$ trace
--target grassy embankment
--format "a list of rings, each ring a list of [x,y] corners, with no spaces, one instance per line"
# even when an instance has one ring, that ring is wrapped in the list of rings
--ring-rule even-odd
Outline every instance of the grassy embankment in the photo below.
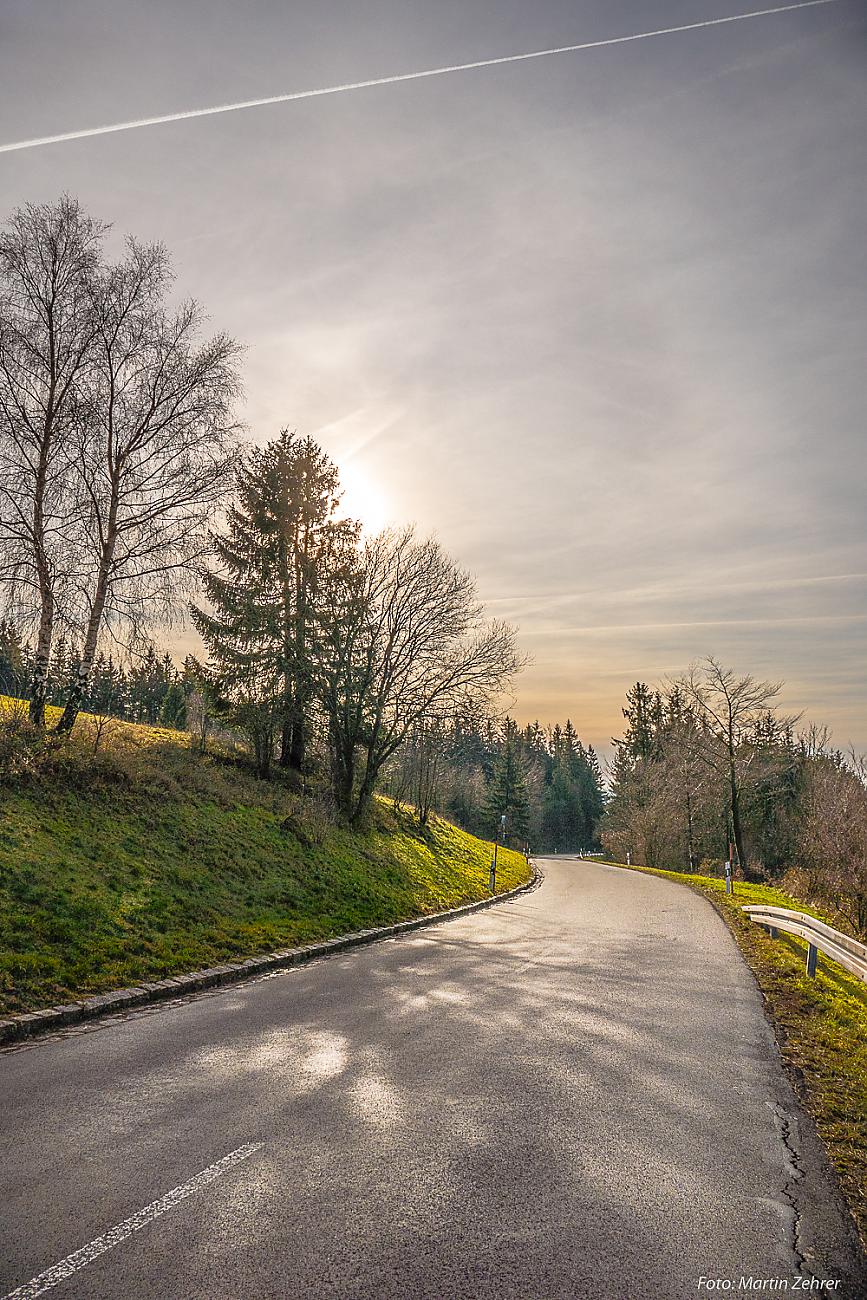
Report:
[[[94,721],[84,716],[69,747],[58,750],[38,774],[0,786],[0,1014],[58,1004],[81,994],[99,992],[445,909],[486,896],[491,846],[436,818],[426,830],[411,816],[378,801],[370,828],[356,834],[333,825],[313,806],[277,783],[262,782],[228,756],[193,754],[184,733],[111,722],[96,755],[92,755]],[[499,851],[498,890],[508,890],[529,878],[529,869],[519,852]]]
[[[812,1114],[839,1176],[863,1240],[867,1245],[867,985],[819,953],[816,978],[810,978],[805,974],[805,942],[781,932],[772,940],[765,929],[750,921],[741,909],[745,905],[761,903],[802,911],[833,924],[832,920],[818,910],[772,887],[735,881],[733,895],[726,895],[723,879],[641,867],[627,868],[681,882],[706,895],[723,915],[759,985],[784,1055],[804,1104]]]

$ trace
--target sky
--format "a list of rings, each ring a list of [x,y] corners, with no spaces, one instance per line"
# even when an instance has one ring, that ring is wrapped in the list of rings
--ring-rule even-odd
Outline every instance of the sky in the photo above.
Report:
[[[657,681],[709,653],[740,670],[785,680],[784,704],[832,727],[837,744],[867,750],[867,512],[864,508],[867,304],[867,12],[859,0],[614,46],[0,154],[0,220],[20,204],[72,193],[114,233],[165,242],[173,256],[179,293],[201,300],[213,324],[244,343],[245,419],[252,438],[265,442],[285,425],[317,438],[342,469],[346,507],[370,528],[413,521],[475,574],[490,614],[515,622],[532,662],[517,682],[513,712],[521,721],[572,719],[584,739],[605,751],[622,728],[622,696],[634,680]],[[358,0],[246,1],[0,0],[0,144],[120,121],[698,22],[754,8],[744,0]]]

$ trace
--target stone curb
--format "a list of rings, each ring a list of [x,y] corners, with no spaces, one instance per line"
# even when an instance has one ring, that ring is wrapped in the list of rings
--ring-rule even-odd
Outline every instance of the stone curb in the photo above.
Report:
[[[84,1000],[23,1014],[0,1020],[0,1046],[74,1024],[205,989],[239,981],[254,975],[304,964],[313,960],[450,920],[487,908],[531,890],[541,883],[542,874],[534,862],[529,881],[509,891],[446,911],[421,916],[387,926],[350,933],[327,941],[251,958],[241,962],[224,964],[178,976],[92,996]]]

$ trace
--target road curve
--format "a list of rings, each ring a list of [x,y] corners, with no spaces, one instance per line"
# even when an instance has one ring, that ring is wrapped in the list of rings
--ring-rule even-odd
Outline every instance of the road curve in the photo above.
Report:
[[[838,1280],[833,1296],[867,1294],[862,1258],[822,1148],[789,1088],[756,987],[723,922],[707,901],[673,882],[563,857],[540,861],[546,876],[541,888],[486,912],[232,988],[141,1011],[0,1053],[2,1255],[0,1293],[24,1300],[46,1291],[59,1300],[331,1300],[555,1300],[699,1300],[718,1278],[743,1295],[740,1278],[787,1280],[809,1275]]]

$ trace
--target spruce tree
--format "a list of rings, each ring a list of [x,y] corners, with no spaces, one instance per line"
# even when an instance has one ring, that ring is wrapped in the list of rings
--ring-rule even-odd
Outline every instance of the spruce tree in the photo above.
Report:
[[[570,822],[570,809],[575,796],[571,776],[559,746],[554,759],[550,782],[545,791],[543,826],[543,836],[546,847],[550,847],[557,851],[563,851],[574,847],[569,840]]]
[[[172,674],[171,659],[166,655],[162,660],[158,657],[155,646],[151,643],[147,647],[139,663],[129,674],[130,703],[134,720],[152,725],[158,721],[164,698],[168,690]],[[168,658],[168,669],[165,663]]]
[[[499,755],[495,761],[487,799],[487,820],[491,826],[496,827],[503,813],[507,818],[507,835],[512,839],[525,840],[529,829],[530,805],[525,766],[520,750],[520,742],[515,722],[507,717]]]
[[[303,772],[309,731],[317,642],[317,604],[320,588],[327,579],[329,558],[344,538],[356,535],[355,525],[333,518],[340,500],[337,469],[312,438],[301,439],[286,429],[266,448],[254,450],[237,472],[236,499],[228,513],[226,532],[212,538],[218,567],[206,575],[204,586],[212,610],[193,608],[193,619],[206,644],[215,679],[230,704],[236,721],[247,729],[256,750],[258,771],[267,775],[275,736],[279,734],[281,765]]]
[[[128,681],[126,673],[114,661],[111,655],[107,658],[101,653],[97,657],[89,682],[85,702],[88,710],[99,715],[109,715],[122,718],[129,715]]]
[[[3,619],[0,623],[0,694],[6,694],[17,698],[24,689],[28,674],[27,650],[20,635],[12,622]]]
[[[654,700],[654,695],[645,684],[639,681],[627,693],[627,706],[621,711],[628,724],[624,738],[616,742],[619,748],[624,749],[630,758],[637,759],[647,759],[651,757],[655,748],[654,735],[654,721],[658,719],[660,706],[658,692]]]
[[[180,681],[176,678],[170,685],[163,700],[160,715],[160,722],[165,726],[181,730],[185,729],[187,721],[187,696]]]
[[[549,779],[544,793],[543,836],[545,844],[562,851],[573,851],[587,848],[597,842],[597,833],[603,810],[603,782],[597,756],[591,747],[585,750],[571,721],[567,720],[564,729],[556,725],[550,734],[551,764]]]

